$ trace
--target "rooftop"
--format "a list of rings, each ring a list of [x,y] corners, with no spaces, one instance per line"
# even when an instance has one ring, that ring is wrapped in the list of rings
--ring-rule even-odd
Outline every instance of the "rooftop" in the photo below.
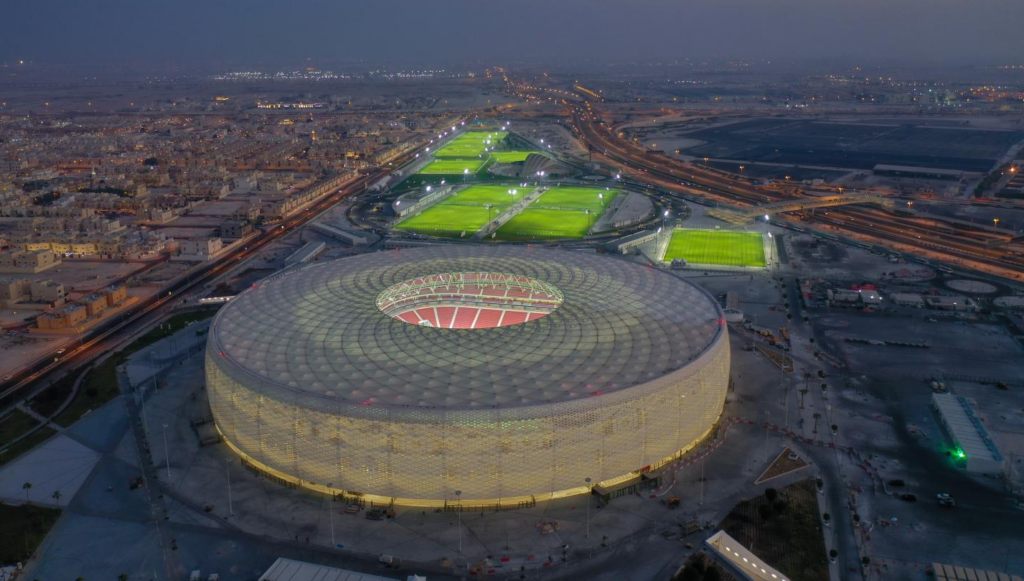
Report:
[[[225,361],[230,374],[239,382],[271,384],[279,389],[366,405],[436,408],[471,408],[546,404],[603,394],[654,380],[695,360],[724,333],[720,310],[714,299],[694,285],[655,269],[593,254],[519,247],[445,246],[369,254],[306,266],[260,282],[228,303],[216,317],[208,350]],[[545,317],[520,316],[525,322],[488,328],[455,325],[461,301],[433,307],[421,317],[396,319],[397,312],[382,312],[377,302],[403,284],[450,273],[500,273],[514,275],[560,291],[562,303],[552,310],[546,305],[531,304],[518,309],[527,312],[545,311]],[[466,301],[468,292],[445,295],[445,300]],[[472,298],[475,310],[492,296]],[[501,302],[513,299],[501,296],[497,308],[516,309]],[[536,302],[545,296],[524,298]]]

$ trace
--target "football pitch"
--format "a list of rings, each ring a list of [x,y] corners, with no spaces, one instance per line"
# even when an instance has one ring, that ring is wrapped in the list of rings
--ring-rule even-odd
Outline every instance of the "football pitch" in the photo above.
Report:
[[[618,194],[618,190],[607,190],[600,188],[562,187],[553,187],[542,194],[533,206],[554,209],[588,209],[592,212],[601,212],[611,203]]]
[[[508,240],[558,238],[583,238],[587,232],[599,216],[595,214],[588,215],[581,211],[554,210],[530,207],[511,219],[497,230],[497,238]]]
[[[664,259],[666,261],[683,258],[687,263],[729,266],[762,267],[766,265],[762,235],[757,233],[704,230],[677,229],[673,231]]]
[[[524,161],[530,154],[536,152],[526,151],[494,151],[489,154],[497,163],[515,163]]]
[[[488,147],[492,147],[505,138],[508,132],[498,131],[489,132],[483,131],[471,131],[462,134],[456,137],[436,152],[434,157],[477,157]]]
[[[470,174],[476,174],[486,162],[482,159],[477,158],[475,159],[436,159],[421,169],[418,173],[426,175],[463,175],[468,168]]]
[[[479,205],[492,204],[498,206],[508,206],[519,200],[534,189],[529,187],[521,187],[490,185],[472,185],[443,200],[440,204],[466,204]],[[515,193],[511,195],[510,190]]]
[[[505,207],[494,207],[489,210],[485,205],[470,205],[448,204],[441,203],[430,207],[419,214],[406,219],[399,223],[395,228],[429,235],[447,237],[458,237],[462,232],[466,232],[466,236],[470,236],[486,224],[488,219],[498,215]]]

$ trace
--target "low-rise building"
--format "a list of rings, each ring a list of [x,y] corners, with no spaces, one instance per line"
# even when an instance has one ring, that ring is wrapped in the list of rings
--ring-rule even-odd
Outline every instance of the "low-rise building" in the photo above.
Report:
[[[41,249],[30,251],[13,251],[0,253],[0,273],[37,273],[60,264],[61,260],[53,251],[46,249]]]
[[[30,283],[30,296],[33,301],[54,304],[63,304],[67,297],[67,292],[63,284],[50,280],[43,280],[41,281],[34,281]]]
[[[254,231],[252,224],[245,221],[235,220],[228,220],[220,225],[220,234],[222,238],[236,239],[245,237],[251,235]]]
[[[208,238],[202,238],[182,240],[179,245],[178,253],[175,258],[179,260],[186,260],[205,261],[217,255],[223,248],[223,242],[221,238],[213,237]]]
[[[37,327],[41,330],[61,330],[72,329],[85,323],[87,316],[87,310],[85,306],[77,304],[70,304],[56,310],[40,315],[36,320]]]

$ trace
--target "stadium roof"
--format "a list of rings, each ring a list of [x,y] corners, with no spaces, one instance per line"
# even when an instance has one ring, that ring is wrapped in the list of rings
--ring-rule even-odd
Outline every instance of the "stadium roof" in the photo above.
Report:
[[[394,578],[362,573],[321,565],[283,558],[278,558],[266,572],[260,577],[258,581],[395,581]]]
[[[210,352],[225,359],[234,374],[303,394],[365,405],[460,409],[540,405],[590,397],[644,383],[687,365],[705,351],[725,330],[717,302],[698,287],[659,270],[594,254],[523,247],[490,247],[455,245],[376,253],[315,264],[268,278],[240,295],[221,309],[212,328]],[[517,325],[485,329],[451,329],[422,326],[399,321],[377,310],[376,299],[386,290],[417,277],[460,272],[505,273],[526,276],[554,286],[564,295],[563,304],[546,316]]]

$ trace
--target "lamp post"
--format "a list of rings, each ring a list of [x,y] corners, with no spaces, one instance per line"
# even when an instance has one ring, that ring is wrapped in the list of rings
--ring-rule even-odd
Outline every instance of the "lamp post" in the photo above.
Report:
[[[586,523],[586,538],[589,539],[589,535],[590,523],[589,519],[590,509],[590,499],[592,495],[591,481],[592,481],[590,477],[586,477],[585,481],[587,489],[587,500]]]
[[[334,526],[333,521],[333,494],[330,489],[332,488],[332,483],[327,484],[328,492],[329,509],[330,523],[332,544],[332,548],[337,546],[335,538]]]
[[[462,544],[461,521],[461,490],[454,491],[458,501],[458,550],[460,557],[462,554]]]
[[[168,481],[170,481],[171,477],[169,466],[169,448],[167,443],[166,432],[168,426],[165,422],[163,425],[163,438],[165,450],[165,461]]]
[[[229,516],[233,516],[233,507],[231,490],[230,467],[231,462],[229,458],[226,462],[227,486],[228,493],[229,511]]]

